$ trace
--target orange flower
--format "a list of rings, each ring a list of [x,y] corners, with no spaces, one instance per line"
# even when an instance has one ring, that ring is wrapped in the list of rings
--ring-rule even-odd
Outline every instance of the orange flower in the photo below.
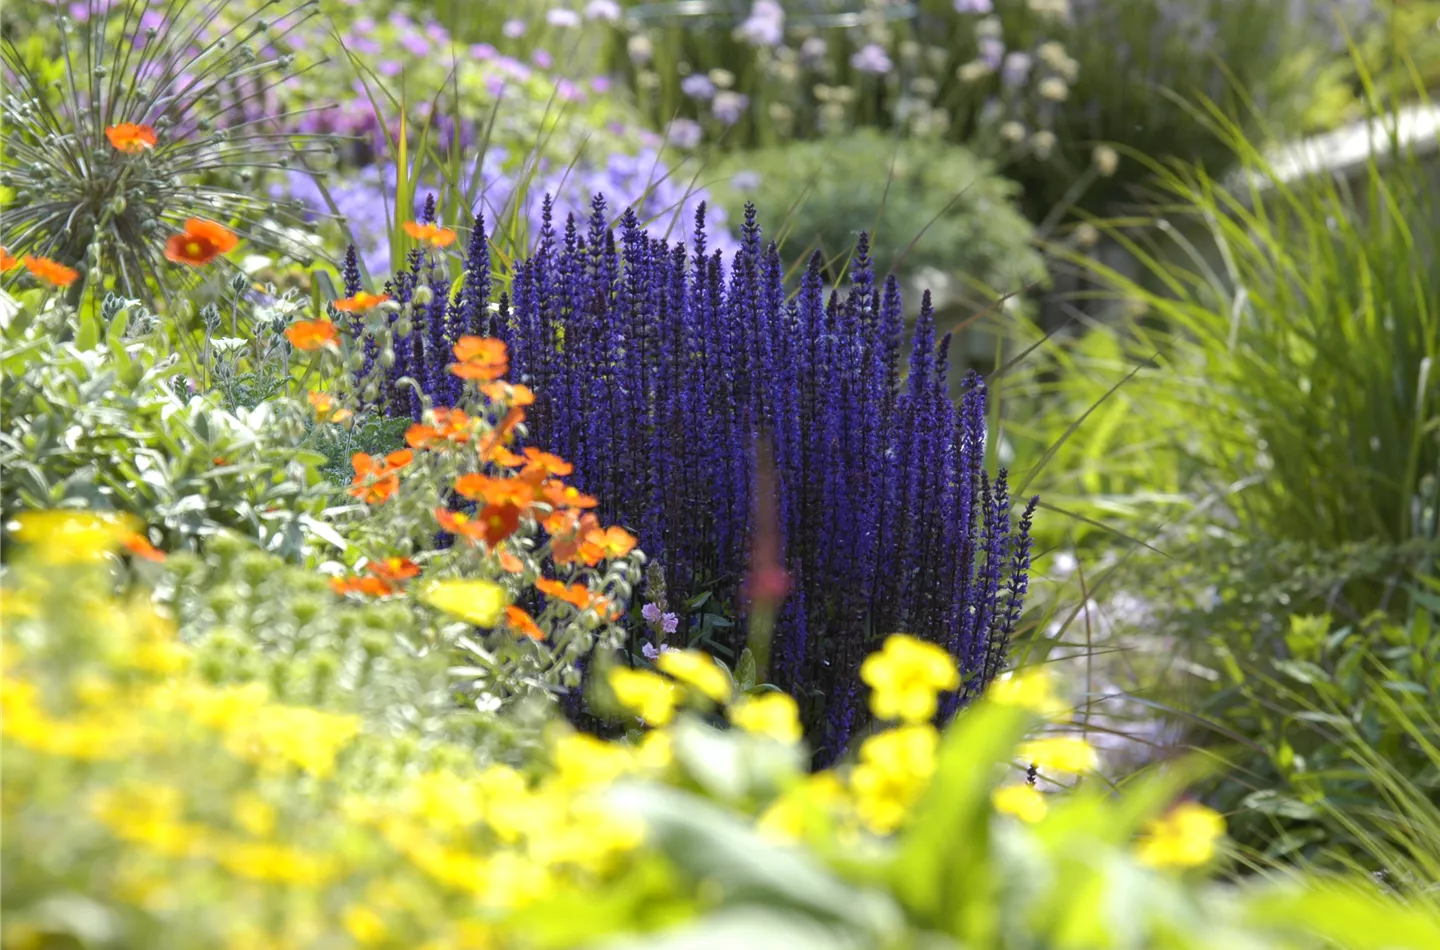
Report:
[[[364,313],[391,299],[390,294],[382,294],[378,295],[360,291],[351,297],[339,299],[333,302],[334,309],[340,312],[351,313]]]
[[[525,510],[534,502],[534,490],[529,484],[515,479],[496,478],[474,473],[460,477],[455,483],[454,488],[457,493],[470,500],[482,500],[489,505],[510,505]]]
[[[20,265],[20,260],[10,255],[4,247],[0,247],[0,272],[7,271]]]
[[[505,342],[496,339],[471,336],[462,336],[452,349],[457,362],[449,366],[450,372],[462,378],[489,381],[497,380],[508,372],[508,352]]]
[[[397,492],[399,487],[398,471],[413,459],[413,452],[405,449],[389,454],[382,463],[377,463],[375,459],[366,453],[357,453],[351,458],[355,473],[349,493],[368,504],[382,503]]]
[[[485,534],[485,527],[484,523],[472,519],[463,512],[457,512],[442,507],[435,509],[434,513],[437,521],[443,530],[451,534],[463,537],[472,543],[482,539]]]
[[[173,235],[168,239],[165,251],[166,258],[171,261],[197,267],[204,266],[218,256],[234,249],[238,244],[238,238],[221,224],[203,219],[191,218],[185,222],[185,229],[182,233]]]
[[[340,595],[352,593],[358,593],[366,596],[377,597],[389,595],[395,593],[395,588],[383,578],[374,576],[345,577],[331,577],[330,583],[333,590]]]
[[[158,139],[155,131],[151,126],[126,122],[108,127],[104,132],[114,148],[123,153],[134,154],[153,148],[157,143]]]
[[[523,451],[527,461],[521,477],[533,483],[538,484],[553,476],[568,476],[574,471],[574,466],[555,455],[527,446]]]
[[[36,277],[54,286],[67,287],[79,277],[79,271],[45,257],[30,255],[23,255],[22,262],[27,270]]]
[[[484,540],[492,548],[511,536],[518,528],[521,517],[523,513],[522,509],[512,504],[488,504],[480,511],[479,520],[484,524]]]
[[[447,247],[455,241],[457,235],[453,230],[442,228],[435,224],[423,224],[413,221],[407,221],[402,226],[405,232],[412,238],[423,243],[439,248]]]
[[[483,384],[480,388],[482,393],[492,402],[501,403],[506,403],[515,408],[533,405],[535,401],[534,393],[530,388],[522,384],[512,384],[502,381],[497,381]]]
[[[419,423],[412,424],[406,432],[406,441],[413,449],[422,449],[439,442],[465,443],[472,435],[471,420],[461,409],[442,408],[433,409],[435,425]]]
[[[488,450],[482,451],[481,462],[490,462],[502,467],[513,468],[521,466],[524,462],[523,457],[515,453],[503,445],[493,443]]]
[[[516,574],[524,573],[524,563],[515,555],[508,550],[500,547],[497,552],[501,569],[507,573]]]
[[[583,611],[592,605],[592,595],[585,585],[581,584],[567,585],[559,581],[544,578],[536,579],[535,587],[546,595],[570,604],[578,610]]]
[[[637,540],[623,528],[613,526],[605,530],[593,529],[583,534],[585,545],[599,549],[602,557],[608,559],[624,557],[632,551],[637,544]]]
[[[217,456],[212,459],[212,464],[217,467],[221,467],[228,464],[228,460],[222,456]]]
[[[299,321],[293,324],[284,331],[284,335],[297,350],[312,351],[324,348],[337,348],[337,333],[333,323],[324,319],[313,321]]]
[[[420,566],[408,558],[396,557],[390,557],[380,561],[372,562],[367,565],[367,570],[373,575],[385,581],[402,581],[418,576],[421,572]]]
[[[542,487],[542,491],[546,500],[555,507],[593,508],[598,505],[598,500],[558,481],[552,480],[545,483]]]
[[[515,632],[529,637],[537,641],[546,640],[546,634],[526,611],[514,606],[505,606],[506,626]]]
[[[123,538],[122,545],[134,556],[158,563],[163,563],[166,559],[165,553],[154,547],[144,535],[137,533],[130,533]]]
[[[565,564],[580,560],[592,566],[600,562],[603,556],[600,551],[585,543],[582,539],[590,532],[599,530],[599,522],[592,513],[581,515],[578,509],[566,509],[549,516],[545,526],[552,535],[552,557],[556,563]]]
[[[329,422],[342,423],[353,416],[352,410],[336,407],[336,400],[332,394],[324,392],[310,391],[308,395],[308,399],[315,413],[316,420],[320,422]]]

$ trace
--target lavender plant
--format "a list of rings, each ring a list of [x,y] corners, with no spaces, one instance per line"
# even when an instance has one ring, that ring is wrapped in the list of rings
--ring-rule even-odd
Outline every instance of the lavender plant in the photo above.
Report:
[[[515,266],[509,291],[491,303],[492,280],[483,220],[476,220],[456,294],[437,255],[417,248],[387,289],[393,300],[350,329],[373,334],[379,366],[357,359],[358,387],[381,411],[418,418],[426,404],[447,405],[456,397],[449,352],[460,335],[496,336],[508,345],[513,379],[534,389],[529,436],[575,465],[574,485],[599,499],[602,519],[627,527],[664,568],[668,603],[685,603],[706,592],[742,616],[757,587],[744,584],[755,535],[779,531],[789,592],[776,618],[770,678],[803,701],[812,737],[825,756],[842,751],[867,717],[856,689],[859,662],[885,633],[903,629],[944,645],[963,667],[963,686],[941,706],[946,718],[1000,672],[1026,593],[1033,498],[1015,526],[1006,474],[984,471],[986,383],[971,373],[957,406],[947,394],[948,334],[938,341],[928,294],[923,300],[905,372],[901,370],[902,302],[896,279],[876,283],[863,234],[854,254],[849,292],[826,291],[817,254],[790,296],[778,248],[764,243],[753,206],[747,208],[738,248],[728,263],[708,246],[704,208],[698,209],[691,247],[649,234],[629,209],[610,228],[604,198],[595,197],[588,225],[570,215],[562,232],[555,228],[548,200],[535,253]],[[758,457],[765,450],[774,456],[774,505],[756,505]],[[735,657],[744,645],[744,624],[713,633],[709,648]],[[358,267],[349,266],[345,290],[360,292]],[[694,638],[688,617],[679,617],[679,637]],[[776,523],[760,524],[756,512],[770,509]],[[760,583],[773,596],[774,576]]]

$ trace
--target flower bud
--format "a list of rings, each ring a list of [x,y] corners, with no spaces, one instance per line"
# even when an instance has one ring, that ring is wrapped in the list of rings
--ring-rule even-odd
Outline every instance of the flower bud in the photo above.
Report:
[[[434,297],[433,289],[426,285],[422,285],[415,288],[412,294],[412,305],[415,307],[422,307],[427,306],[433,301]]]
[[[395,331],[398,335],[403,337],[408,336],[412,333],[413,327],[413,322],[407,317],[403,317],[395,323]]]
[[[378,360],[381,366],[387,369],[393,368],[396,360],[396,355],[392,347],[386,346],[379,355]]]

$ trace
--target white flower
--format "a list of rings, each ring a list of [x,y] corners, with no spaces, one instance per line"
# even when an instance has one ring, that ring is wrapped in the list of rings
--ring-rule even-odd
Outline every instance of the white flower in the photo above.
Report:
[[[1096,147],[1092,153],[1092,162],[1101,177],[1108,178],[1114,175],[1118,167],[1119,159],[1118,153],[1111,147],[1106,145],[1101,145]]]
[[[1069,98],[1069,88],[1063,79],[1053,76],[1046,78],[1039,83],[1037,90],[1041,97],[1051,101],[1062,102]]]
[[[644,64],[649,62],[653,56],[653,45],[647,36],[636,35],[630,37],[627,43],[627,51],[632,61],[638,64]]]

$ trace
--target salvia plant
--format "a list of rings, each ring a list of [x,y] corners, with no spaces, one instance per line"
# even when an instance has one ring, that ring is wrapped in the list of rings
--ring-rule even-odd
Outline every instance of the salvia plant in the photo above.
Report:
[[[960,663],[963,683],[940,707],[946,718],[999,673],[1027,591],[1033,498],[1015,526],[1006,474],[984,471],[986,384],[973,372],[962,383],[958,404],[948,395],[948,334],[938,341],[927,292],[902,371],[902,300],[893,275],[877,286],[863,234],[852,258],[849,292],[827,291],[818,254],[789,295],[778,248],[763,244],[753,205],[747,209],[739,247],[728,262],[708,250],[702,205],[690,248],[647,233],[631,210],[610,227],[603,198],[597,197],[587,226],[570,216],[561,234],[547,211],[533,256],[516,263],[509,288],[494,300],[483,218],[477,219],[464,255],[464,277],[453,284],[432,244],[411,251],[408,265],[385,289],[392,299],[349,326],[366,341],[351,357],[358,391],[374,410],[420,419],[427,405],[452,405],[459,380],[445,370],[460,335],[496,336],[508,345],[513,378],[534,388],[529,436],[575,464],[574,485],[600,499],[602,519],[628,527],[664,570],[670,603],[692,603],[706,593],[744,615],[751,600],[788,592],[775,620],[769,679],[802,699],[812,735],[833,755],[865,723],[856,688],[860,661],[886,632],[906,630],[943,645]],[[774,573],[746,577],[755,543],[779,534],[785,580],[777,593]],[[737,657],[744,646],[744,624],[712,633],[711,649]],[[772,495],[759,498],[761,457],[773,458]],[[346,268],[346,293],[362,291],[353,258]],[[690,619],[681,616],[678,637],[697,637]],[[427,213],[414,232],[436,227]]]
[[[6,149],[0,159],[0,185],[7,198],[0,240],[10,254],[29,254],[53,260],[86,278],[75,290],[102,274],[127,295],[151,297],[151,278],[167,287],[186,273],[183,263],[195,263],[205,254],[166,252],[169,238],[190,231],[185,222],[196,218],[234,229],[260,249],[305,255],[291,228],[301,221],[294,211],[261,195],[250,183],[267,170],[305,166],[305,159],[329,152],[328,142],[281,131],[283,116],[257,117],[251,105],[296,74],[294,53],[286,51],[286,36],[318,12],[315,1],[269,0],[231,17],[223,0],[175,0],[160,6],[140,0],[88,0],[71,8],[83,21],[60,18],[58,72],[29,44],[6,35],[0,48],[5,88]],[[234,240],[211,232],[211,242]]]

